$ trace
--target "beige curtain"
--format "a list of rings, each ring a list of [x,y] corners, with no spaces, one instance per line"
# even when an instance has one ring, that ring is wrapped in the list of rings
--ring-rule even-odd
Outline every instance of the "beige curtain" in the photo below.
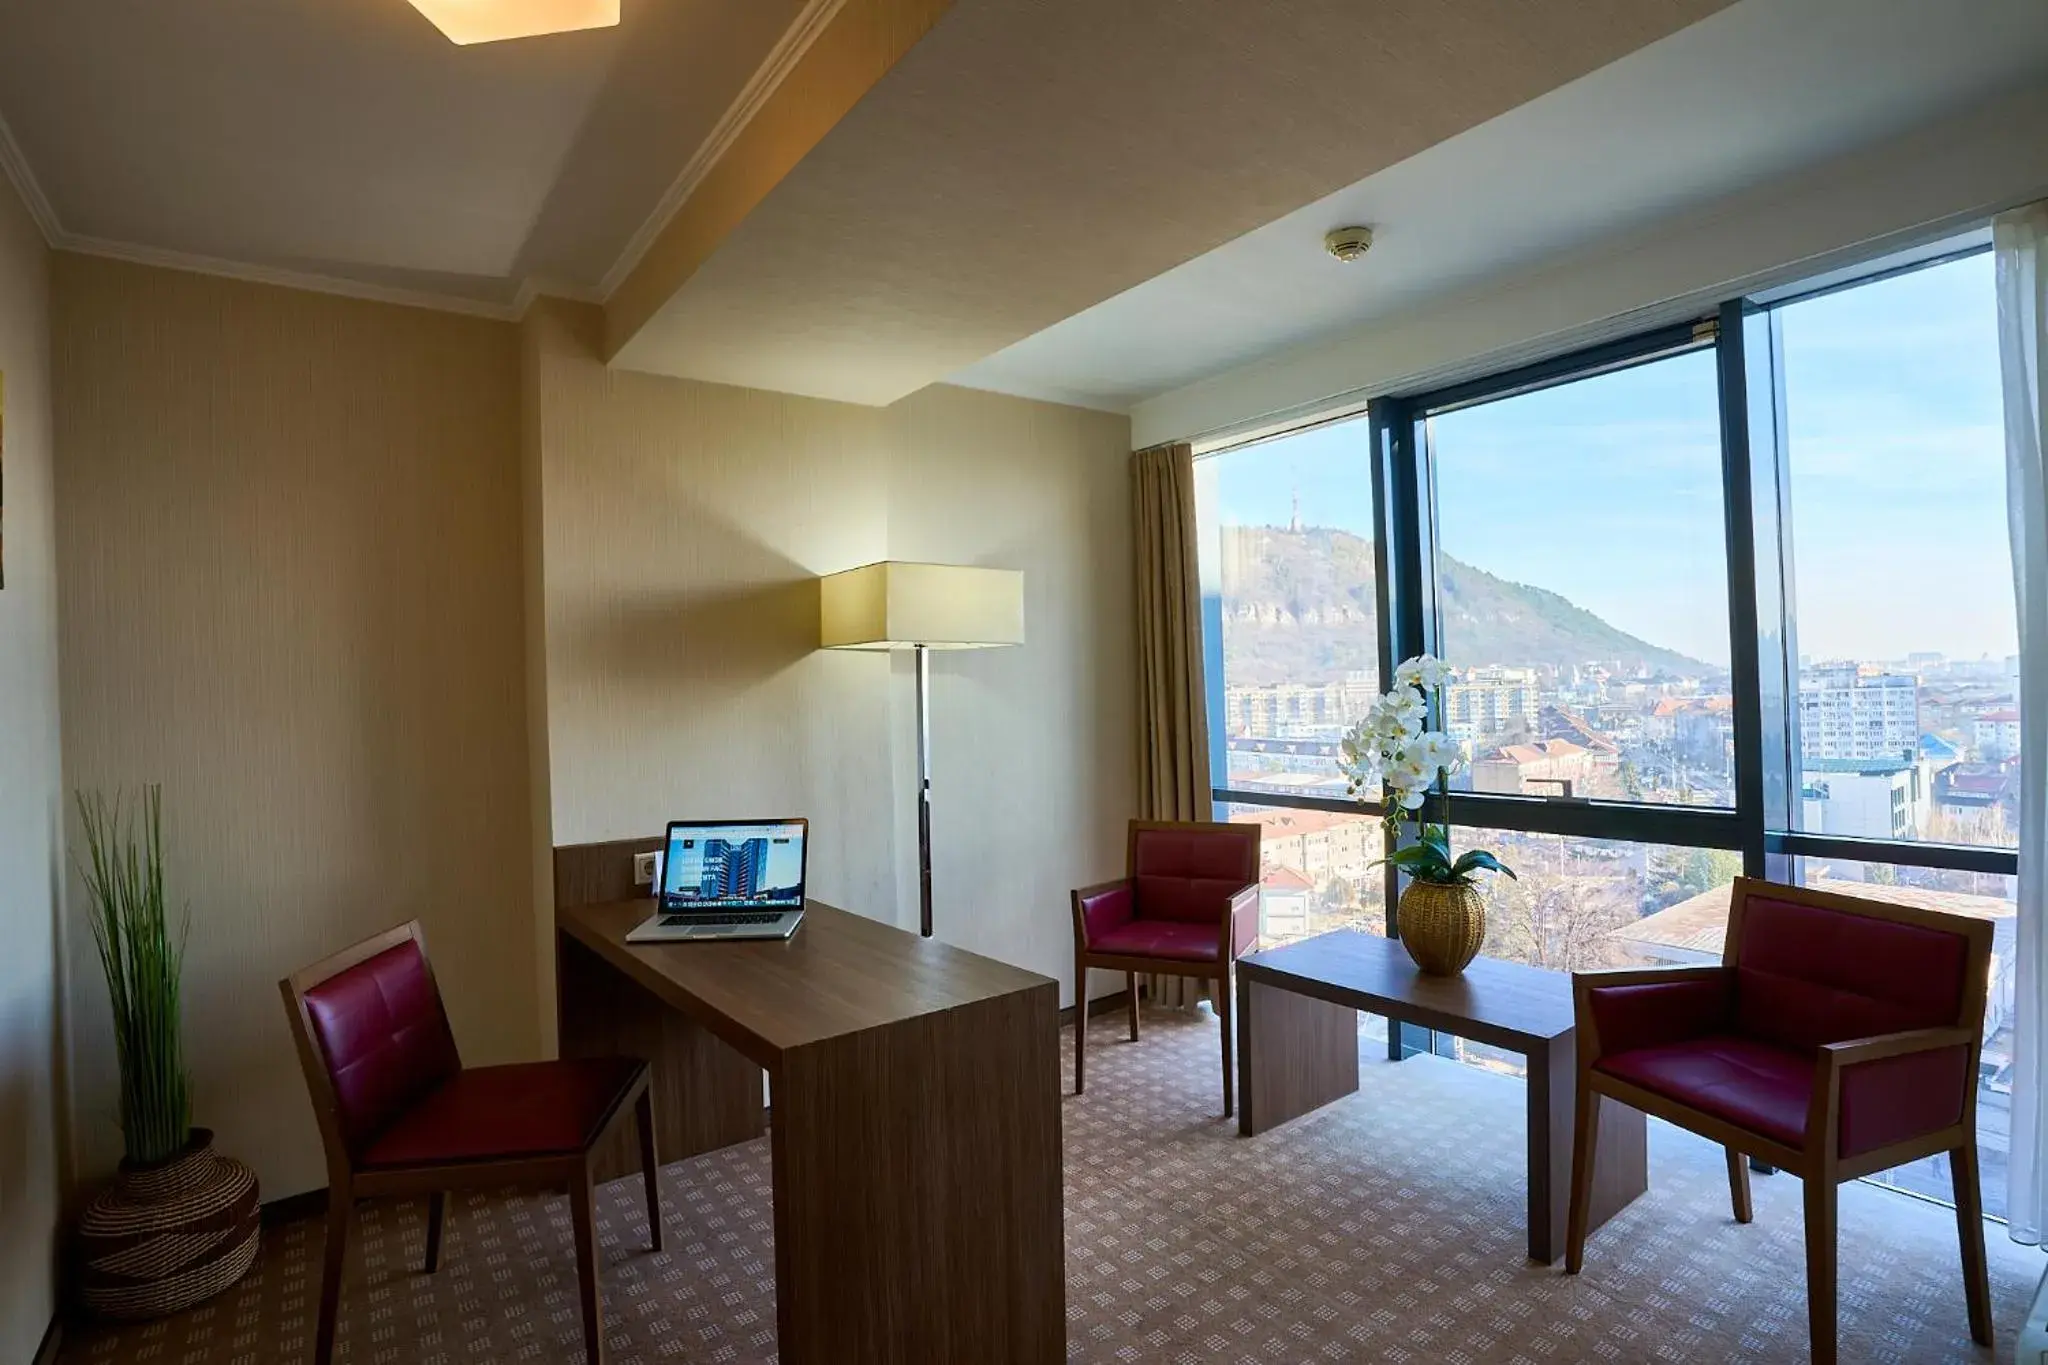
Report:
[[[1207,821],[1212,818],[1206,703],[1204,692],[1193,459],[1191,447],[1182,442],[1135,452],[1132,463],[1137,616],[1137,671],[1139,706],[1139,810],[1144,819]],[[1143,975],[1140,981],[1153,1003],[1188,1008],[1205,997],[1206,983],[1186,977]]]

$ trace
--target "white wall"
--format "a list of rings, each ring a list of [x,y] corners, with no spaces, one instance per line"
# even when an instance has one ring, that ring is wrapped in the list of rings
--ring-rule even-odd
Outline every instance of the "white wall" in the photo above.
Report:
[[[63,869],[58,663],[48,328],[50,258],[38,229],[5,176],[0,174],[0,439],[0,572],[5,572],[0,594],[0,1360],[26,1362],[34,1353],[55,1311],[59,1188],[59,892]]]
[[[2048,84],[1993,100],[1975,111],[1558,259],[1538,268],[1314,344],[1302,346],[1147,400],[1133,408],[1134,442],[1141,447],[1172,439],[1196,439],[1259,424],[1276,415],[1313,411],[1339,398],[1408,392],[1502,368],[1699,313],[1750,290],[1813,274],[1986,220],[1991,213],[2048,193]]]

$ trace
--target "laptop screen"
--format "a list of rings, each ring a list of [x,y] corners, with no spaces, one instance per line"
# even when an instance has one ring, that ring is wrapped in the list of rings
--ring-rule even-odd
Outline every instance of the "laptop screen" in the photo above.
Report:
[[[663,871],[662,910],[672,912],[699,909],[768,908],[800,908],[804,901],[806,823],[798,821],[720,824],[672,824],[669,828]]]

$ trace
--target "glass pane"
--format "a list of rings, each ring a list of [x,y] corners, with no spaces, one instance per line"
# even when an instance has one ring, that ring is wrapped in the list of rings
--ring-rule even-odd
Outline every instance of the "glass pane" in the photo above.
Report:
[[[1298,810],[1246,805],[1228,805],[1221,819],[1262,825],[1261,947],[1271,947],[1340,928],[1354,928],[1379,936],[1386,932],[1383,872],[1370,865],[1383,854],[1381,821],[1374,815]]]
[[[1378,645],[1368,423],[1357,419],[1202,458],[1196,465],[1205,648],[1212,750],[1221,747],[1227,787],[1238,790],[1346,799],[1346,787],[1336,764],[1341,735],[1369,709],[1378,687]]]
[[[1980,1182],[1985,1213],[2000,1218],[2005,1216],[2006,1176],[2010,1144],[2016,905],[2016,879],[2009,876],[1916,868],[1840,859],[1802,858],[1796,860],[1800,882],[1814,889],[1881,899],[1990,921],[1994,925],[1993,958],[1985,1023],[1985,1046],[1980,1060],[1977,1121],[1980,1149]],[[1954,1202],[1949,1160],[1943,1154],[1872,1176],[1872,1180],[1947,1203]]]
[[[1444,696],[1449,725],[1473,758],[1465,783],[1479,791],[1731,807],[1734,791],[1724,513],[1716,371],[1713,351],[1700,350],[1430,417],[1427,430],[1437,489],[1441,651],[1462,672]]]
[[[1798,729],[1802,776],[1794,827],[1826,835],[2011,845],[2017,801],[2018,710],[2016,622],[2006,511],[2003,436],[1992,258],[1985,253],[1780,308],[1799,668]]]
[[[1454,830],[1455,849],[1488,848],[1515,870],[1516,878],[1490,877],[1485,887],[1488,924],[1483,954],[1562,972],[1600,968],[1719,961],[1725,935],[1731,882],[1741,869],[1740,854],[1727,851],[1460,827]],[[1492,1069],[1521,1074],[1521,1056],[1461,1040],[1457,1055]]]

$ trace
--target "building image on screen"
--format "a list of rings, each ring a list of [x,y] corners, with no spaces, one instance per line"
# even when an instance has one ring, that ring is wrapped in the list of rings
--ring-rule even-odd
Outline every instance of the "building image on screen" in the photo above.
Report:
[[[699,906],[802,904],[803,852],[801,827],[789,825],[760,825],[673,830],[664,864],[664,896],[668,899]]]

